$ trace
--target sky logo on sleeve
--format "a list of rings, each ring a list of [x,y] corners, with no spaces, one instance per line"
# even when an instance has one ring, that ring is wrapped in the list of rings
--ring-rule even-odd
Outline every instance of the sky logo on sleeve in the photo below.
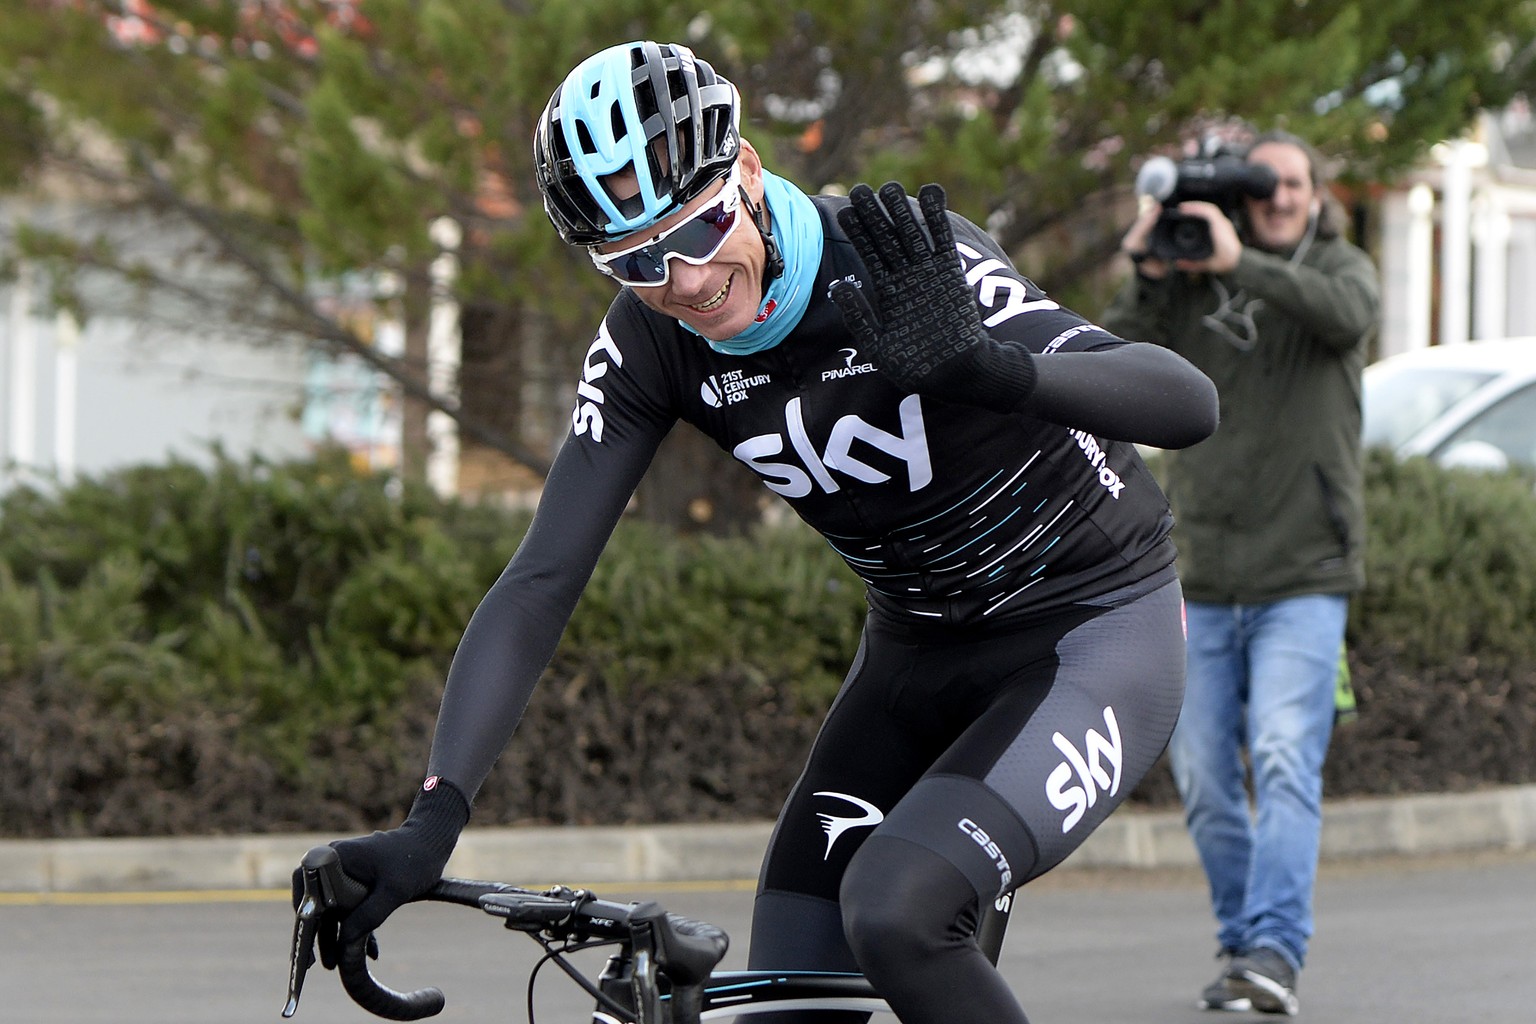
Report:
[[[594,442],[601,443],[604,426],[603,411],[605,396],[597,384],[607,373],[611,365],[622,366],[624,357],[612,338],[605,319],[600,328],[598,335],[587,351],[583,364],[582,376],[577,385],[577,401],[573,414],[573,432],[577,435],[589,435]]]

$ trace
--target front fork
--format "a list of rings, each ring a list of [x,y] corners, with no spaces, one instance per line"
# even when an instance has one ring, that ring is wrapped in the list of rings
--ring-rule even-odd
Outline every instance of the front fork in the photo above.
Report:
[[[623,1020],[617,1019],[608,1008],[599,1002],[594,1011],[593,1024],[630,1024],[634,1021],[633,960],[630,956],[615,953],[609,957],[598,979],[598,988],[604,995],[629,1011]]]

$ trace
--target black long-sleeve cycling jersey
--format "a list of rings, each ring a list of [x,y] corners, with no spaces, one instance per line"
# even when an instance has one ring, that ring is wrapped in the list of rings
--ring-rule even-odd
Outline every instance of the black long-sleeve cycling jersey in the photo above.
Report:
[[[471,618],[450,672],[428,769],[474,794],[507,742],[616,523],[664,436],[680,419],[699,429],[752,470],[825,538],[867,585],[871,614],[920,636],[926,630],[1005,631],[1043,611],[1102,595],[1153,574],[1173,562],[1168,504],[1130,441],[1177,448],[1198,441],[1215,427],[1215,399],[1203,374],[1161,347],[1124,342],[1054,302],[1015,270],[999,247],[978,227],[951,213],[957,244],[985,326],[999,342],[1022,344],[1036,354],[1037,382],[1023,413],[1006,415],[902,392],[854,343],[827,291],[837,279],[859,281],[863,266],[835,220],[844,198],[816,198],[826,238],[813,296],[799,323],[777,346],[746,356],[721,354],[677,322],[650,310],[627,288],[615,299],[584,359],[570,434],[553,462],[534,521],[513,559]]]

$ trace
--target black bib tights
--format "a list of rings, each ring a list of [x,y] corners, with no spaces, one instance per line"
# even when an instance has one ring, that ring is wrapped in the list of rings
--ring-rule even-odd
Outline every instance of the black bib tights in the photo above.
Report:
[[[1181,591],[1169,572],[1091,604],[1078,604],[1022,630],[965,640],[934,641],[890,628],[871,618],[857,657],[775,829],[759,883],[749,967],[863,972],[904,1024],[1027,1024],[1021,1004],[975,940],[981,909],[1060,863],[1135,787],[1163,751],[1179,711],[1184,677]],[[754,1024],[850,1024],[855,1015],[832,1013],[743,1017]]]

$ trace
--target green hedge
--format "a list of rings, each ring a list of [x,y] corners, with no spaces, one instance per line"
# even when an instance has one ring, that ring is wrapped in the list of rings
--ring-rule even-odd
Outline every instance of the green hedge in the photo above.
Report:
[[[1486,785],[1536,782],[1536,488],[1526,474],[1491,475],[1462,470],[1440,470],[1421,458],[1400,463],[1375,452],[1367,475],[1368,586],[1352,605],[1349,638],[1353,681],[1360,699],[1360,720],[1337,731],[1324,780],[1335,794],[1461,791]]]
[[[218,455],[209,470],[184,463],[131,469],[58,490],[24,489],[0,498],[0,835],[63,836],[372,828],[396,821],[424,763],[441,680],[464,622],[527,528],[524,514],[436,499],[429,491],[354,472],[340,454],[306,463],[237,463]],[[738,539],[680,538],[626,520],[603,557],[517,737],[476,801],[477,822],[693,820],[770,817],[789,785],[856,644],[864,606],[858,582],[817,536],[796,523]],[[1378,459],[1370,466],[1370,587],[1355,604],[1349,634],[1361,719],[1338,733],[1327,780],[1334,795],[1444,789],[1536,780],[1536,503],[1528,480],[1454,473]],[[1171,802],[1166,775],[1157,773],[1136,794],[1141,803]]]
[[[93,835],[361,826],[392,819],[421,772],[442,679],[465,621],[522,538],[527,515],[439,500],[426,490],[354,473],[339,453],[311,463],[238,465],[221,456],[208,472],[187,463],[131,469],[58,491],[13,491],[0,507],[0,835]],[[804,527],[766,531],[748,540],[678,539],[626,521],[605,553],[550,671],[555,692],[624,695],[732,680],[729,690],[809,715],[825,706],[856,641],[863,601],[846,568]],[[550,796],[561,807],[576,807],[577,797],[564,791]],[[498,805],[494,783],[482,794],[481,807]],[[511,816],[557,813],[508,807]],[[581,755],[552,749],[542,761]]]

